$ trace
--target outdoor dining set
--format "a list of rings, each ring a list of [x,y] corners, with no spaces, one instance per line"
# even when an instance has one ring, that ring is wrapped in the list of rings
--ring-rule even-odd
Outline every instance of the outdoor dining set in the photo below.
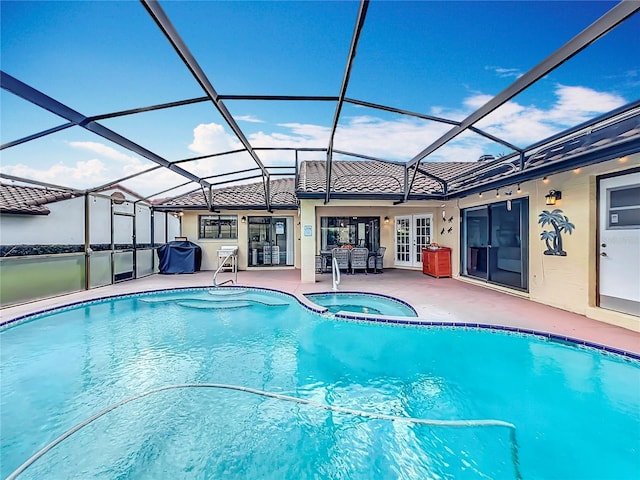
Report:
[[[334,258],[336,261],[338,269],[355,274],[357,270],[361,270],[365,272],[382,273],[383,269],[383,258],[387,247],[380,247],[375,251],[360,247],[349,248],[339,247],[328,250],[321,250],[320,255],[317,255],[315,261],[316,273],[326,273],[331,271]]]

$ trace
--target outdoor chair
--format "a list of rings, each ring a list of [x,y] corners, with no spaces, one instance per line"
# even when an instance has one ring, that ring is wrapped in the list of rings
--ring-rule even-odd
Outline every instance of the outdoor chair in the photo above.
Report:
[[[369,256],[368,263],[368,267],[374,271],[374,273],[378,273],[378,269],[382,274],[383,268],[383,260],[386,249],[386,247],[380,247],[374,255]]]
[[[351,270],[353,275],[356,269],[363,269],[367,274],[367,268],[368,256],[369,252],[367,248],[355,248],[351,250]]]
[[[350,253],[348,249],[338,248],[334,248],[332,251],[332,258],[336,259],[338,264],[338,268],[341,270],[347,270],[348,272],[349,266],[349,259]]]

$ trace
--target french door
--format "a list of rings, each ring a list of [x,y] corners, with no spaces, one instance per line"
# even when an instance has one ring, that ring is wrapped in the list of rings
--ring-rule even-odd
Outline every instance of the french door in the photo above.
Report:
[[[431,214],[425,214],[423,215],[407,215],[395,217],[395,258],[394,265],[401,266],[417,267],[422,265],[422,249],[427,247],[431,243],[433,218]]]
[[[524,198],[466,209],[462,213],[462,274],[489,282],[524,290],[528,289],[528,199]]]

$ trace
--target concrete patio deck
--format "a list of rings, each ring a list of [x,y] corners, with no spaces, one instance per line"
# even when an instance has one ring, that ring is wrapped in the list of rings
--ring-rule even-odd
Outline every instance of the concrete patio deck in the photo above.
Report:
[[[569,312],[455,279],[447,278],[436,279],[416,271],[387,269],[381,274],[369,274],[343,275],[339,290],[344,291],[359,291],[389,295],[405,301],[412,305],[418,313],[419,317],[427,321],[480,323],[516,327],[575,338],[640,355],[640,333],[600,322]],[[155,275],[118,284],[6,308],[0,310],[0,318],[3,322],[35,312],[71,303],[119,294],[171,288],[212,286],[213,271],[204,271],[192,274],[174,275]],[[238,272],[238,285],[275,289],[291,293],[301,298],[304,293],[332,291],[331,274],[317,275],[317,283],[300,283],[300,270],[284,270],[255,270]],[[224,273],[220,275],[220,281],[232,278],[232,274]]]

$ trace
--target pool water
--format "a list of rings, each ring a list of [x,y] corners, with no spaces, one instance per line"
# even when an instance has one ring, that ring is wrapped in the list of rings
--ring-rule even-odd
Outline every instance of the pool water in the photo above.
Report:
[[[336,292],[334,293],[306,294],[304,296],[314,303],[327,308],[332,313],[336,313],[340,311],[362,313],[375,315],[400,316],[417,317],[416,311],[411,307],[405,303],[387,296],[372,294],[368,294],[345,292]]]
[[[250,290],[223,296],[198,289],[124,297],[75,307],[0,330],[2,450],[0,460],[0,477],[5,478],[39,449],[97,412],[122,400],[166,385],[216,383],[238,385],[336,406],[389,415],[431,419],[496,419],[515,424],[518,449],[514,458],[509,429],[498,427],[437,427],[358,416],[232,390],[209,388],[180,388],[153,393],[116,408],[59,444],[28,468],[19,478],[145,479],[246,478],[424,479],[428,478],[633,479],[640,470],[638,435],[640,428],[639,362],[534,337],[473,329],[404,327],[382,324],[342,321],[310,312],[291,297]]]

